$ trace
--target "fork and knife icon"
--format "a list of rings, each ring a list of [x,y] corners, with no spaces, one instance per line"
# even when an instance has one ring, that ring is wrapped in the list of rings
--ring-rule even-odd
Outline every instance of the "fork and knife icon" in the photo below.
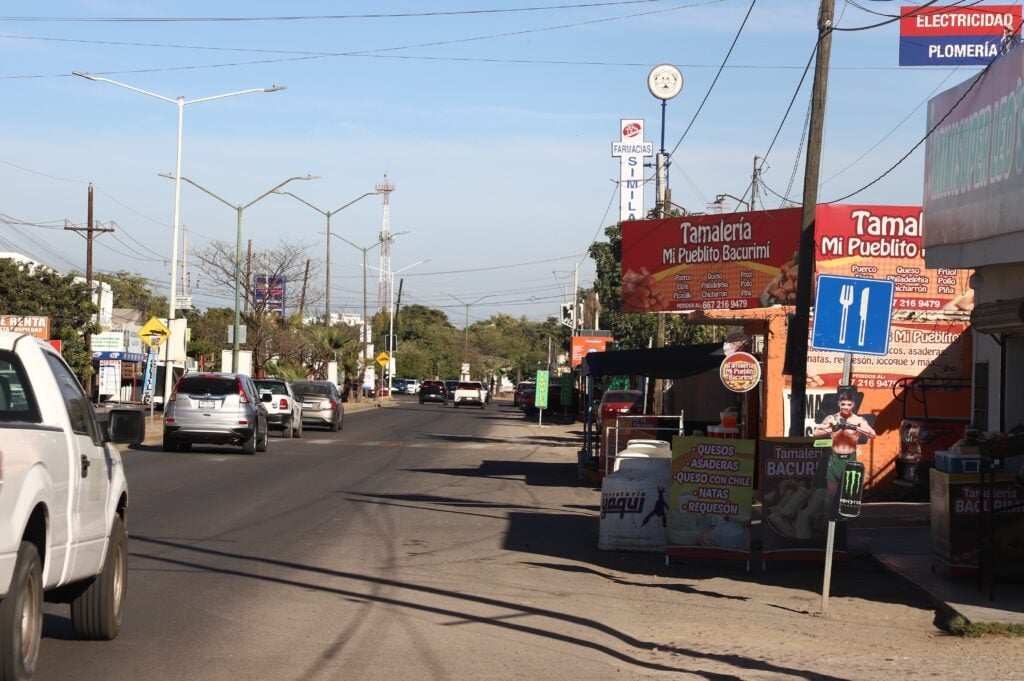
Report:
[[[841,320],[839,331],[839,344],[845,344],[846,340],[849,312],[849,308],[855,303],[855,293],[853,284],[845,284],[840,287],[839,302],[842,307]],[[864,346],[867,320],[867,314],[870,292],[870,288],[864,288],[861,292],[859,310],[859,324],[857,345]]]

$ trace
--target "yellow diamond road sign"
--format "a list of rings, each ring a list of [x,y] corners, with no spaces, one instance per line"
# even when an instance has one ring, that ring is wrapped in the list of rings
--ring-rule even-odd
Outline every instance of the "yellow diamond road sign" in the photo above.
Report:
[[[382,367],[386,367],[389,363],[390,359],[389,355],[385,352],[381,352],[375,357],[375,361]]]
[[[169,329],[155,316],[152,316],[146,324],[137,332],[140,337],[147,346],[161,345],[171,333]]]

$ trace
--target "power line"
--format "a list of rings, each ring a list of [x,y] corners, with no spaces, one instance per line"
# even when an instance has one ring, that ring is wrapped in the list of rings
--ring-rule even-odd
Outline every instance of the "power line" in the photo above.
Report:
[[[199,23],[305,21],[348,20],[433,17],[442,16],[461,16],[487,14],[518,13],[573,9],[582,9],[635,4],[650,4],[661,0],[614,0],[616,1],[541,6],[420,12],[331,15],[248,16],[236,17],[53,17],[31,16],[0,16],[0,20],[57,23]]]

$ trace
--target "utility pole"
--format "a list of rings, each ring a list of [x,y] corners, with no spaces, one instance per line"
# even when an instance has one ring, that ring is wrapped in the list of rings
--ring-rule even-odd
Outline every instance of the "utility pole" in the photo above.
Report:
[[[802,222],[795,313],[788,329],[784,371],[791,375],[790,437],[802,437],[804,428],[806,395],[808,339],[809,334],[811,291],[813,278],[815,223],[823,129],[835,0],[821,0],[818,22],[819,35],[813,84],[809,134],[805,169],[802,214]]]
[[[251,238],[248,242],[246,262],[245,287],[246,293],[244,300],[244,314],[249,315],[249,292],[252,280],[251,276],[252,262],[252,242]]]
[[[750,211],[752,212],[756,210],[758,174],[758,168],[757,163],[759,156],[755,155],[753,158],[753,170],[751,188],[751,192]]]
[[[87,245],[85,278],[91,302],[95,294],[97,307],[100,301],[100,297],[93,283],[93,241],[97,233],[113,232],[114,228],[97,228],[94,223],[94,195],[93,186],[90,182],[88,186],[87,201],[87,223],[85,227],[79,227],[72,224],[65,224],[64,230],[78,232],[85,232]],[[91,372],[86,378],[84,389],[86,393],[91,399],[93,379]],[[86,333],[84,339],[86,349],[91,358],[91,333]]]
[[[311,260],[307,259],[301,292],[299,306],[300,314],[304,319],[304,311],[306,296]]]

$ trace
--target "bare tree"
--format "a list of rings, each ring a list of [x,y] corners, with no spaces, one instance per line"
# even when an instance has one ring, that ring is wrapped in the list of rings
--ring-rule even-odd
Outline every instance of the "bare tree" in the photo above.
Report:
[[[272,357],[280,355],[280,350],[294,349],[276,347],[282,339],[277,331],[282,321],[281,314],[297,313],[305,278],[305,302],[307,309],[313,307],[322,297],[322,291],[310,283],[319,280],[318,266],[311,267],[306,279],[307,250],[310,246],[302,244],[290,244],[282,241],[275,247],[253,252],[251,268],[244,261],[239,263],[242,276],[240,282],[240,295],[248,312],[241,317],[248,330],[245,347],[253,352],[253,369],[258,373]],[[214,287],[233,292],[235,284],[235,245],[224,241],[213,241],[208,245],[196,250],[193,255],[205,277]],[[243,273],[251,269],[252,277],[247,280]]]

